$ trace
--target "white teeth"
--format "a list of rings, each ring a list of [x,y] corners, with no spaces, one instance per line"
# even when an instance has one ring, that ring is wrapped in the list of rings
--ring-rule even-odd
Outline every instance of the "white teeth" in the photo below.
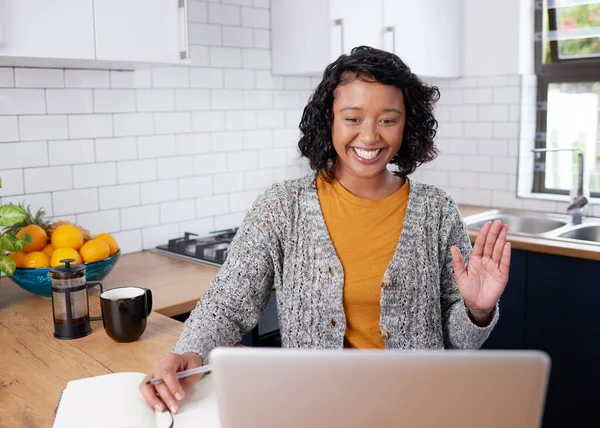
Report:
[[[354,147],[355,148],[353,148],[359,157],[369,160],[374,158],[380,153],[382,149],[368,150],[366,150]]]

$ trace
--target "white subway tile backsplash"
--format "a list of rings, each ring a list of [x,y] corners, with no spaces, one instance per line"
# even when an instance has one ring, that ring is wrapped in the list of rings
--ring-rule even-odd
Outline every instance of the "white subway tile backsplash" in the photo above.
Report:
[[[143,248],[142,243],[142,235],[140,229],[135,230],[113,233],[112,236],[117,240],[121,254],[127,254],[142,251]]]
[[[192,128],[194,132],[222,131],[226,129],[225,116],[225,111],[204,111],[202,112],[192,112]]]
[[[271,34],[269,30],[254,28],[254,47],[257,48],[270,49],[271,41]]]
[[[183,178],[179,179],[179,199],[196,198],[213,194],[212,193],[212,176],[203,176],[201,177],[193,177]]]
[[[272,129],[281,128],[285,126],[285,111],[281,110],[263,110],[261,111],[257,111],[257,127],[260,129]]]
[[[173,202],[160,203],[160,216],[161,224],[167,223],[171,223],[194,219],[196,216],[196,204],[194,199],[190,199],[186,200],[181,200]]]
[[[208,18],[208,4],[203,2],[195,1],[188,1],[188,20],[191,22],[198,22],[203,23],[207,22]]]
[[[234,4],[244,6],[251,6],[252,4],[252,0],[222,0],[219,2],[226,4]],[[208,0],[211,1],[215,1],[213,0]],[[217,0],[216,0],[217,2],[219,1]]]
[[[214,227],[214,222],[212,217],[208,218],[205,218],[186,221],[179,223],[179,236],[184,236],[185,232],[194,233],[200,236],[206,236],[216,229]]]
[[[42,168],[28,168],[24,170],[25,178],[25,193],[34,193],[49,192],[55,190],[73,189],[73,179],[71,173],[71,167],[65,166],[54,166],[56,167]]]
[[[114,114],[114,136],[132,136],[151,135],[154,131],[154,120],[152,113],[131,113],[127,114]]]
[[[61,141],[51,141],[48,143],[49,153],[49,161],[50,165],[62,165],[88,163],[93,163],[95,160],[94,140],[63,140]]]
[[[68,130],[70,138],[90,138],[109,137],[113,136],[113,119],[112,115],[106,114],[97,114],[93,115],[68,115]]]
[[[483,122],[478,122],[474,123],[465,123],[465,138],[488,138],[492,137],[493,131],[492,124]]]
[[[137,140],[133,137],[125,137],[123,138],[104,138],[95,140],[95,145],[96,161],[101,162],[137,159],[138,155],[137,146]]]
[[[273,95],[271,91],[267,90],[243,90],[243,108],[250,110],[262,110],[269,109],[273,108]]]
[[[208,22],[213,24],[232,25],[239,25],[241,16],[239,6],[217,4],[213,3],[208,5]]]
[[[211,47],[209,48],[210,62],[211,67],[242,67],[242,52],[240,48],[224,47]]]
[[[118,183],[122,184],[131,183],[143,182],[155,180],[157,176],[156,165],[156,159],[150,159],[148,160],[143,160],[121,161],[117,163],[117,171]]]
[[[270,29],[270,14],[269,10],[253,8],[246,7],[242,7],[241,12],[242,25],[245,27],[249,27],[266,29]]]
[[[510,105],[509,110],[508,118],[505,120],[512,122],[516,122],[520,120],[521,114],[521,109],[519,105]]]
[[[175,136],[176,146],[176,154],[181,155],[198,154],[210,152],[210,133],[195,133],[193,134],[179,134]]]
[[[194,160],[192,156],[179,156],[177,157],[171,157],[161,158],[157,160],[158,174],[158,180],[190,176],[194,174]]]
[[[493,102],[496,104],[519,104],[521,96],[521,92],[519,87],[493,87]]]
[[[190,67],[205,67],[209,66],[209,50],[208,46],[192,45],[189,46],[190,58],[191,62]],[[193,68],[190,71],[190,85],[192,76],[191,78]]]
[[[13,196],[6,196],[2,198],[2,203],[7,204],[11,203],[16,205],[22,203],[29,207],[33,214],[34,213],[43,208],[47,216],[53,216],[54,214],[52,206],[52,197],[51,193],[40,193],[38,194],[32,194]]]
[[[248,191],[232,193],[229,196],[229,203],[231,211],[247,211],[250,209],[257,198],[259,193],[257,190],[248,190]]]
[[[150,88],[152,85],[152,69],[140,69],[133,71],[128,71],[110,70],[110,88]]]
[[[441,88],[440,91],[440,102],[445,105],[460,105],[464,103],[464,90],[458,89]]]
[[[243,134],[244,149],[254,149],[267,148],[272,147],[273,143],[273,135],[272,131],[268,130],[253,130],[251,131],[244,131]]]
[[[507,86],[508,84],[508,77],[506,76],[487,76],[483,77],[478,77],[477,80],[478,85],[487,87],[492,86],[492,87],[497,86]]]
[[[112,209],[132,206],[136,206],[140,204],[140,184],[131,184],[129,185],[125,185],[106,187],[102,187],[98,189],[99,193],[99,202],[101,210],[108,210]]]
[[[15,68],[14,72],[15,82],[15,87],[30,88],[60,88],[65,86],[65,82],[64,71],[61,69],[27,68]]]
[[[508,141],[500,139],[482,139],[478,141],[478,148],[477,152],[482,155],[506,156],[508,151]]]
[[[269,50],[259,49],[251,49],[244,48],[242,51],[243,58],[242,59],[243,68],[262,69],[271,69],[271,53]]]
[[[210,91],[210,102],[212,110],[228,110],[232,109],[239,108],[241,99],[243,94],[241,90],[234,90],[230,89],[226,90],[219,89],[215,89]]]
[[[256,74],[257,86],[258,89],[284,89],[284,80],[283,76],[273,76],[269,70],[256,70]]]
[[[253,70],[239,69],[224,69],[225,84],[225,88],[229,89],[248,88],[255,88],[255,73]]]
[[[427,170],[423,172],[423,181],[431,184],[438,185],[442,186],[448,183],[448,179],[449,173],[446,171],[431,170]]]
[[[309,90],[313,89],[312,83],[310,77],[285,76],[284,79],[284,88],[292,90],[296,89],[297,90]]]
[[[48,140],[64,139],[68,138],[67,116],[63,115],[36,115],[34,116],[19,116],[19,131],[21,141]]]
[[[14,87],[14,70],[13,68],[5,67],[0,67],[0,88],[3,87]]]
[[[238,151],[243,148],[243,134],[240,132],[216,132],[211,134],[211,152],[219,152]]]
[[[448,183],[452,186],[459,187],[469,187],[475,185],[477,181],[477,173],[457,171],[458,172],[453,172],[449,175],[449,179]]]
[[[465,155],[462,157],[463,171],[472,171],[483,172],[490,171],[492,163],[491,160],[493,159],[489,156],[469,156]]]
[[[437,135],[438,138],[454,138],[463,137],[465,134],[465,123],[456,123],[448,122],[446,123],[440,123],[438,128]]]
[[[113,210],[109,211],[103,211],[81,214],[77,214],[76,219],[77,224],[83,225],[89,231],[92,236],[102,233],[110,233],[119,232],[121,228],[119,210]]]
[[[297,123],[296,126],[291,129],[283,129],[273,130],[273,147],[291,147],[296,148],[300,137],[300,132],[297,128]]]
[[[138,137],[138,155],[140,159],[149,158],[158,158],[168,156],[173,156],[176,154],[175,145],[175,137],[172,135],[140,137]]]
[[[0,169],[24,168],[29,167],[43,166],[48,165],[48,151],[46,141],[40,142],[12,143],[4,143],[0,144],[1,155],[0,158]]]
[[[196,214],[198,218],[221,215],[225,214],[229,212],[229,201],[227,195],[217,195],[213,196],[209,196],[201,197],[196,200]]]
[[[19,137],[18,121],[17,116],[0,116],[0,143],[18,141]]]
[[[297,128],[300,121],[303,113],[303,109],[290,109],[285,111],[286,115],[286,119],[285,126],[288,128]]]
[[[213,189],[215,194],[219,194],[235,192],[244,190],[244,175],[240,171],[235,173],[215,174],[213,178]]]
[[[226,111],[226,126],[227,130],[248,130],[256,128],[256,112],[252,111]]]
[[[65,71],[66,83],[66,87],[75,88],[110,88],[110,75],[108,70],[88,70],[68,69]]]
[[[214,221],[215,229],[219,230],[228,229],[238,226],[243,220],[246,212],[238,212],[215,217]]]
[[[477,187],[482,189],[499,190],[508,190],[508,175],[504,174],[501,174],[485,172],[486,173],[479,173],[478,176]]]
[[[112,89],[108,90],[102,89],[94,90],[93,94],[94,104],[94,111],[97,113],[109,113],[132,112],[136,111],[136,102],[134,90],[118,89]]]
[[[242,47],[253,47],[254,45],[253,37],[254,35],[252,28],[225,26],[222,29],[222,42],[223,46]]]
[[[223,76],[223,70],[218,68],[210,69],[212,68],[195,68],[190,70],[191,88],[222,88],[224,79]]]
[[[94,113],[93,91],[89,89],[47,89],[46,94],[47,110],[49,114],[86,113]]]
[[[521,199],[517,199],[516,192],[514,191],[504,191],[496,190],[492,192],[492,203],[494,207],[502,208],[517,209],[523,209],[523,202]]]
[[[186,111],[199,110],[208,110],[210,106],[210,93],[208,90],[198,89],[191,90],[188,89],[184,90],[175,90],[175,104],[176,110]]]
[[[484,122],[504,122],[508,120],[509,105],[487,105],[485,106],[479,106],[478,109],[479,110],[478,119]]]
[[[137,90],[136,92],[137,110],[141,112],[164,111],[168,111],[175,110],[175,97],[173,89],[148,89],[146,90]]]
[[[473,122],[477,121],[478,115],[477,111],[477,107],[464,105],[465,106],[452,106],[450,109],[450,120],[458,122]]]
[[[81,165],[77,165],[73,166],[73,180],[75,188],[84,188],[93,187],[108,186],[117,184],[117,170],[115,162],[109,162],[107,163],[101,163]]]
[[[141,200],[142,204],[146,204],[169,201],[178,199],[178,184],[177,180],[165,180],[161,181],[147,182],[141,185]]]
[[[151,204],[149,205],[144,205],[121,209],[120,214],[121,226],[122,230],[136,229],[159,225],[160,223],[159,204]]]
[[[270,168],[278,167],[286,164],[286,153],[285,149],[264,149],[259,151],[259,169]]]
[[[270,3],[269,0],[253,0],[252,3],[254,7],[264,8],[268,8],[267,9],[270,7]]]
[[[42,114],[44,114],[46,110],[44,89],[0,89],[0,115]]]
[[[518,164],[518,161],[516,157],[510,157],[496,156],[492,158],[492,168],[493,172],[502,173],[510,175],[512,174],[516,176]]]
[[[470,88],[462,90],[464,98],[464,104],[491,104],[493,99],[492,94],[492,89],[484,87],[480,87],[476,88]]]
[[[154,130],[155,134],[164,134],[187,133],[192,132],[192,119],[190,112],[163,112],[154,114]]]
[[[233,172],[238,171],[243,171],[256,170],[258,166],[258,157],[256,151],[241,151],[239,152],[227,153],[227,171]]]
[[[20,195],[24,193],[23,172],[21,169],[14,169],[10,170],[0,170],[0,178],[2,182],[2,187],[0,187],[0,197],[15,195]]]
[[[274,182],[273,173],[273,169],[267,169],[263,170],[246,171],[244,174],[245,189],[250,190],[254,189],[259,190],[265,189],[269,186]]]
[[[493,134],[495,138],[506,138],[515,139],[519,137],[520,124],[517,122],[499,122],[494,124]]]
[[[163,68],[156,68],[152,69],[152,82],[154,88],[189,88],[190,86],[189,69],[185,67],[165,67]]]
[[[462,203],[479,206],[491,206],[492,200],[492,192],[488,190],[473,189],[467,188],[468,189],[463,189],[461,199]]]
[[[52,192],[52,200],[53,212],[55,216],[60,216],[90,212],[98,210],[98,189],[82,189],[80,190],[73,190],[57,192]]]
[[[158,245],[163,245],[178,234],[179,229],[177,224],[166,224],[166,225],[144,228],[142,230],[142,237],[143,249],[147,250],[154,248]]]

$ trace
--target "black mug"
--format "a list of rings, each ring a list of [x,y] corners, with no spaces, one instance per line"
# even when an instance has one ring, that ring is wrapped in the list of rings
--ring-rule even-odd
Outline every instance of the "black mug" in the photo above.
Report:
[[[135,341],[142,335],[145,330],[147,322],[147,318],[150,314],[152,310],[152,294],[151,290],[144,288],[127,286],[111,289],[103,292],[100,297],[103,325],[108,336],[117,342],[123,343]]]

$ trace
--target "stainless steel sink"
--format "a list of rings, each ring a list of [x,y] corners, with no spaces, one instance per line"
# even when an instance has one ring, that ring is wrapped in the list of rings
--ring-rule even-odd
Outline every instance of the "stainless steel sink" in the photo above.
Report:
[[[535,234],[541,234],[565,226],[568,222],[552,219],[531,217],[524,215],[501,214],[501,215],[492,216],[486,219],[471,224],[470,229],[480,229],[486,221],[493,221],[497,219],[508,225],[510,233]]]
[[[559,234],[558,237],[561,238],[588,241],[594,242],[600,244],[600,224],[593,225],[587,225],[583,225],[577,226],[566,232]]]

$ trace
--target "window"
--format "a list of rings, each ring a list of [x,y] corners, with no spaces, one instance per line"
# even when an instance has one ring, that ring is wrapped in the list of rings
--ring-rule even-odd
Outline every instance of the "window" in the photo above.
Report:
[[[600,197],[600,1],[562,0],[535,0],[535,67],[537,82],[536,148],[559,149],[580,149],[584,156],[585,184],[592,197]],[[542,152],[536,158],[534,169],[533,192],[540,193],[567,194],[574,188],[577,178],[577,152]]]

